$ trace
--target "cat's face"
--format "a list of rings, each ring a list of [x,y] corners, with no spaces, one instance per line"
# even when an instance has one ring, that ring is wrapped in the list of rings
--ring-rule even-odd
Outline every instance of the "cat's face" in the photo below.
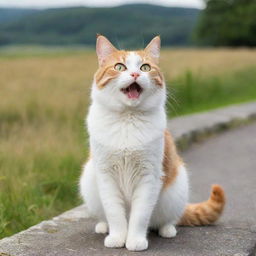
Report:
[[[138,51],[122,51],[118,50],[103,36],[98,36],[97,41],[96,50],[99,62],[99,68],[96,73],[94,79],[93,98],[108,107],[118,110],[123,109],[128,107],[133,108],[135,107],[144,110],[155,107],[157,104],[161,104],[165,99],[165,87],[163,77],[158,66],[158,62],[160,47],[160,37],[155,37],[144,50]]]

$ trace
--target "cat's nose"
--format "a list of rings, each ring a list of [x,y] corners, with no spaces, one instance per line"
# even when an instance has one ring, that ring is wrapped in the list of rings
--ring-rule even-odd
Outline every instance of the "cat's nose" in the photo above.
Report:
[[[136,72],[131,73],[131,76],[134,77],[135,81],[140,75],[140,74]]]

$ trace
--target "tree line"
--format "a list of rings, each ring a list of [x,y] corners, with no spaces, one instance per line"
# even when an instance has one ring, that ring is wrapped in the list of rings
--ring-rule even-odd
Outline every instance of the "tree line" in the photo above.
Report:
[[[194,35],[194,39],[197,44],[201,45],[224,46],[249,46],[251,47],[256,46],[256,0],[206,0],[206,8],[202,12],[199,18],[198,23],[195,29]]]
[[[89,8],[83,7],[50,9],[38,11],[39,10],[32,10],[4,9],[0,9],[0,45],[13,44],[30,44],[63,45],[79,44],[86,45],[94,45],[95,41],[95,34],[100,33],[106,35],[117,45],[121,48],[142,47],[155,35],[160,34],[162,38],[163,45],[170,46],[189,46],[193,45],[206,46],[230,46],[234,47],[245,46],[251,47],[256,46],[256,0],[205,0],[206,9],[201,10],[190,8],[175,8],[142,4],[134,4],[108,8]]]

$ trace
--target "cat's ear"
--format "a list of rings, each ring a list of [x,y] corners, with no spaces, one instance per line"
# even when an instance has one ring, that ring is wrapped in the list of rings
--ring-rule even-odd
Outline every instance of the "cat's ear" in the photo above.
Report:
[[[111,54],[117,51],[117,50],[111,43],[107,38],[101,35],[97,34],[96,47],[96,52],[98,57],[98,61],[100,66],[103,65],[107,57]]]
[[[160,55],[161,41],[160,36],[157,36],[153,38],[150,43],[146,46],[145,51],[157,62],[158,62]]]

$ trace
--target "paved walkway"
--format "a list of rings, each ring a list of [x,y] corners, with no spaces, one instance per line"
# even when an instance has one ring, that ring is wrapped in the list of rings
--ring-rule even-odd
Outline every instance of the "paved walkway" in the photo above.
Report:
[[[149,248],[146,252],[134,253],[129,252],[125,249],[106,249],[103,245],[103,240],[104,236],[95,234],[93,231],[94,221],[87,218],[81,218],[77,221],[72,222],[72,218],[70,218],[70,224],[60,224],[58,228],[65,229],[67,232],[58,232],[52,225],[48,226],[50,222],[40,224],[47,233],[40,231],[31,231],[29,235],[21,236],[23,240],[18,242],[23,245],[19,252],[12,255],[51,256],[55,255],[64,256],[96,256],[104,255],[113,256],[118,255],[123,256],[127,255],[174,256],[214,256],[218,255],[227,256],[235,256],[256,255],[256,146],[256,122],[249,125],[234,129],[212,137],[202,143],[195,144],[182,154],[189,170],[191,182],[191,188],[192,192],[191,201],[195,202],[207,199],[209,195],[210,185],[214,183],[221,184],[225,189],[227,196],[227,206],[223,216],[220,221],[216,226],[206,227],[188,227],[178,228],[178,235],[173,239],[166,239],[160,238],[154,234],[150,234],[150,239]],[[8,255],[2,253],[4,249],[8,247],[7,242],[11,243],[12,240],[5,240],[5,246],[0,248],[0,255]],[[29,245],[26,250],[26,243]]]
[[[182,154],[189,168],[192,194],[191,201],[194,202],[206,199],[209,192],[209,186],[214,183],[220,184],[224,187],[227,198],[227,203],[225,211],[217,226],[213,227],[193,228],[183,228],[177,237],[177,243],[183,241],[183,246],[187,247],[184,251],[189,252],[189,247],[192,252],[186,255],[234,255],[238,256],[243,255],[256,255],[256,157],[256,123],[225,132],[219,135],[215,136],[200,144],[194,144],[187,151]],[[178,246],[175,245],[175,253],[180,256]]]

